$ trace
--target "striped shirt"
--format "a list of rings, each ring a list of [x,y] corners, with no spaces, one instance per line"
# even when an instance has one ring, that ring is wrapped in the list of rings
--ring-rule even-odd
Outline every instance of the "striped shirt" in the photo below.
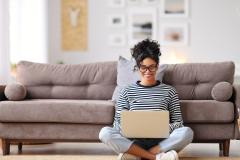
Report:
[[[170,121],[170,132],[171,132],[175,129],[183,126],[182,116],[181,113],[179,100],[178,95],[175,89],[171,86],[161,83],[158,81],[156,85],[152,86],[144,86],[140,84],[140,80],[138,82],[127,87],[121,91],[119,98],[117,102],[117,108],[115,113],[114,124],[115,127],[120,127],[120,115],[121,111],[126,110],[132,111],[143,110],[148,110],[161,111],[159,110],[169,111]]]

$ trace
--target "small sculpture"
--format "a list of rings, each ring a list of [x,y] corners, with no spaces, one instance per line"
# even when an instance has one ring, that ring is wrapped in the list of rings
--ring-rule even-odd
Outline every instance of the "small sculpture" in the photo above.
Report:
[[[69,10],[69,16],[72,28],[73,27],[77,27],[78,23],[78,18],[80,15],[80,8],[76,8],[70,7]]]

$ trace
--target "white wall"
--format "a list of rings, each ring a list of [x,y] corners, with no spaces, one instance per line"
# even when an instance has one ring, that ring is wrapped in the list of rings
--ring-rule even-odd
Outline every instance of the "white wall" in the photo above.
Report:
[[[236,62],[238,75],[240,75],[240,27],[240,0],[189,0],[189,18],[185,19],[173,19],[161,18],[158,16],[159,21],[158,24],[158,28],[162,23],[175,22],[185,22],[189,24],[189,45],[184,47],[162,48],[163,54],[161,63],[168,63],[170,59],[170,53],[173,49],[186,57],[188,62],[209,62],[231,60]],[[66,63],[82,63],[100,61],[117,60],[119,55],[122,55],[126,57],[130,57],[129,46],[127,45],[121,48],[117,48],[109,47],[107,40],[108,35],[112,33],[122,33],[127,34],[127,25],[122,29],[109,29],[107,22],[107,15],[115,13],[123,13],[127,18],[127,11],[130,7],[119,9],[112,9],[107,7],[107,0],[88,0],[89,9],[88,26],[89,26],[88,35],[88,50],[85,52],[64,52],[61,48],[60,4],[60,0],[51,0],[48,7],[49,17],[49,63],[55,63],[60,60],[64,61]]]

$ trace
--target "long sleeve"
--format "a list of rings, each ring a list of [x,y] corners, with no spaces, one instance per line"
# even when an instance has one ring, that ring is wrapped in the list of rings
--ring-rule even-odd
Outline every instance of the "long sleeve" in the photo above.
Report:
[[[121,111],[125,110],[129,110],[129,104],[127,96],[127,90],[125,89],[123,89],[120,94],[119,97],[119,98],[116,105],[116,109],[114,121],[114,126],[118,126],[119,128],[120,124],[120,117]]]
[[[170,117],[170,131],[171,133],[174,129],[179,128],[183,126],[182,114],[181,113],[179,100],[178,95],[175,89],[173,88],[169,91],[170,99],[169,106],[168,106]]]

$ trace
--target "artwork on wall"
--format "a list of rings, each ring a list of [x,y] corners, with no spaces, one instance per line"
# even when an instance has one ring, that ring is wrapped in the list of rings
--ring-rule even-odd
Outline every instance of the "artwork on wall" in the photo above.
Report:
[[[180,46],[187,45],[188,43],[188,25],[184,23],[183,24],[181,23],[179,24],[174,23],[170,24],[162,24],[160,28],[160,44],[165,45],[169,45]]]
[[[87,31],[88,25],[87,27],[88,11],[87,0],[62,0],[61,3],[61,12],[62,22],[61,20],[62,26],[62,30],[61,28],[62,34],[62,49],[66,51],[83,51],[87,50],[87,43],[88,39],[87,37],[88,29]]]
[[[146,38],[156,39],[156,21],[157,23],[156,16],[156,12],[155,8],[146,8],[142,9],[138,8],[133,9],[129,10],[128,20],[128,37],[129,45],[132,45]]]
[[[161,0],[162,4],[161,2],[161,16],[166,17],[187,17],[188,15],[188,2],[189,4],[188,0]]]
[[[140,5],[142,2],[142,0],[126,0],[128,5]]]
[[[125,0],[108,0],[108,6],[111,7],[116,8],[120,8],[125,6]]]
[[[108,0],[111,6],[119,7],[126,6],[128,12],[126,18],[124,14],[117,11],[113,14],[108,15],[108,27],[112,29],[113,33],[109,34],[108,39],[108,44],[111,46],[123,46],[127,44],[131,47],[135,44],[144,39],[148,38],[160,41],[160,43],[164,45],[185,46],[189,44],[189,27],[187,23],[180,22],[189,16],[189,0]],[[171,23],[171,21],[176,19],[170,18],[172,17],[179,18],[180,21],[176,23]],[[160,15],[160,16],[166,20],[160,21],[156,17]],[[126,37],[122,35],[115,33],[126,33]],[[160,14],[156,15],[159,8]],[[126,28],[127,34],[125,31],[125,26]],[[127,42],[125,44],[125,37]],[[167,18],[169,19],[166,21]]]
[[[116,28],[120,27],[124,27],[125,25],[125,16],[122,14],[111,14],[113,15],[109,15],[108,20],[108,25],[111,27],[116,27]]]
[[[159,0],[143,0],[143,4],[146,5],[158,5],[159,4]]]
[[[121,47],[125,45],[126,43],[126,39],[124,34],[111,34],[113,35],[109,35],[108,40],[108,42],[109,46],[116,47]]]

